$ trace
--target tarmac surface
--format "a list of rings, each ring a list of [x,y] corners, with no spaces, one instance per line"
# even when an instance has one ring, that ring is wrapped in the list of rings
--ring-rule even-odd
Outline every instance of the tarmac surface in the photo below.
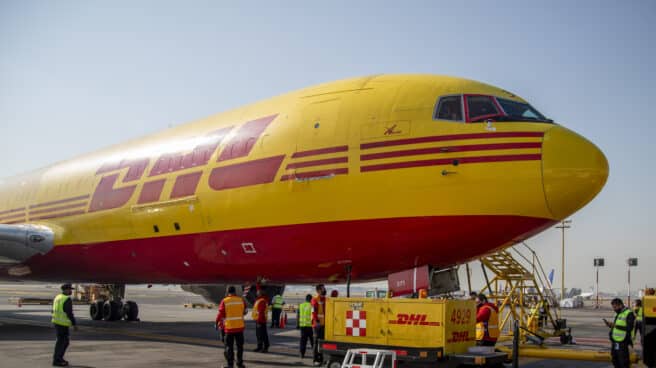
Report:
[[[139,304],[141,322],[111,322],[90,320],[87,305],[74,305],[74,311],[79,327],[78,331],[71,330],[71,343],[65,357],[73,367],[222,367],[225,363],[223,356],[223,345],[218,339],[214,326],[216,310],[184,308],[183,303],[204,303],[201,297],[182,291],[178,286],[157,286],[151,289],[140,286],[132,287],[128,286],[126,298]],[[51,367],[55,336],[50,320],[50,305],[24,305],[20,307],[8,302],[10,297],[25,296],[51,298],[59,292],[57,286],[42,284],[0,284],[0,367]],[[247,367],[295,367],[312,366],[311,349],[306,354],[306,359],[301,359],[298,353],[299,333],[295,328],[295,317],[292,313],[286,329],[269,329],[271,346],[267,354],[251,352],[255,347],[255,330],[253,321],[247,320],[244,361]],[[599,310],[585,308],[563,312],[578,344],[574,347],[601,350],[608,350],[608,331],[600,318],[612,318],[613,313],[609,308]],[[585,367],[613,367],[608,363],[520,358],[520,366],[530,368]]]

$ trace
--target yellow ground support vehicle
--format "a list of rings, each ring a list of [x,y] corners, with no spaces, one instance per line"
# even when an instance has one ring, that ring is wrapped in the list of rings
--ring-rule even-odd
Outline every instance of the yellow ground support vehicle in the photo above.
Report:
[[[647,367],[656,367],[656,295],[650,293],[643,296],[643,325],[642,329],[643,343],[643,361]],[[653,292],[653,289],[647,289],[652,292]]]
[[[329,368],[337,367],[348,349],[365,348],[391,350],[395,351],[400,366],[415,365],[437,367],[467,364],[492,366],[503,362],[507,354],[490,352],[486,353],[470,353],[469,349],[475,345],[476,308],[473,301],[465,300],[340,298],[328,298],[326,306],[326,315],[325,338],[321,345],[322,351]]]

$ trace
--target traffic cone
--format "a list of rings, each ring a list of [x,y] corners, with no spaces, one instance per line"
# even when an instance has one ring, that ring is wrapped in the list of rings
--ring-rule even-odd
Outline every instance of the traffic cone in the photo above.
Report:
[[[279,327],[281,328],[285,328],[287,318],[286,316],[286,312],[283,311],[280,316]]]

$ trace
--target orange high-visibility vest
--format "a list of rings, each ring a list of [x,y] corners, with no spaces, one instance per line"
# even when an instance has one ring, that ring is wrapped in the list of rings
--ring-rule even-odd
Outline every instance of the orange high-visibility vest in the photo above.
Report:
[[[223,302],[225,310],[224,327],[227,331],[241,329],[245,328],[244,317],[244,302],[242,298],[238,296],[231,296],[224,298]]]
[[[314,299],[317,306],[317,312],[316,316],[318,320],[318,324],[320,326],[324,326],[325,324],[325,297],[323,301],[322,302],[322,297],[318,295],[313,298]],[[314,326],[318,325],[314,323],[313,323]]]
[[[252,319],[257,322],[259,317],[259,308],[258,308],[260,303],[266,303],[266,299],[264,298],[258,298],[253,306],[252,313]],[[266,313],[266,307],[265,309],[265,315]]]
[[[498,325],[499,324],[498,315],[495,309],[488,305],[484,305],[480,308],[488,308],[490,311],[490,318],[486,321],[480,322],[476,324],[476,340],[484,340],[486,337],[490,340],[495,340],[499,337],[500,333]]]

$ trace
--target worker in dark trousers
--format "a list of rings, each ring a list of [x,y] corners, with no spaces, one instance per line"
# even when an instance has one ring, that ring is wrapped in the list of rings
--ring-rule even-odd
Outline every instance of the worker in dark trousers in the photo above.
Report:
[[[57,338],[54,351],[53,360],[53,366],[69,366],[68,361],[64,360],[64,355],[69,344],[69,328],[72,326],[75,331],[77,331],[76,321],[73,314],[72,301],[70,297],[72,293],[72,285],[67,283],[61,286],[62,293],[56,296],[53,301],[52,314],[52,322],[56,330]]]
[[[300,329],[301,334],[300,345],[300,357],[303,359],[305,355],[307,343],[309,342],[312,349],[314,345],[313,343],[312,314],[312,304],[311,306],[312,295],[308,294],[305,298],[305,302],[299,305],[298,314],[298,325]]]
[[[261,289],[257,289],[257,297],[252,309],[252,318],[256,324],[256,332],[257,346],[254,351],[257,352],[268,353],[269,341],[267,329],[267,312],[268,298]]]
[[[276,294],[273,298],[272,303],[272,317],[271,328],[276,328],[280,326],[280,318],[284,303],[283,298],[280,294]]]
[[[614,321],[612,323],[604,319],[605,324],[610,328],[609,336],[611,341],[611,351],[612,361],[615,368],[630,368],[629,350],[629,346],[632,345],[632,334],[635,321],[635,317],[632,311],[624,306],[623,302],[620,298],[616,298],[611,301],[611,305],[616,314]]]
[[[234,346],[236,343],[237,349],[237,368],[244,368],[243,359],[244,332],[245,327],[244,316],[246,312],[246,304],[243,298],[236,295],[236,290],[234,286],[228,287],[228,294],[221,302],[219,306],[219,311],[215,322],[218,326],[222,320],[225,334],[225,345],[224,354],[227,364],[224,368],[232,368],[234,364]]]
[[[311,300],[312,310],[312,322],[314,338],[313,353],[313,364],[320,367],[323,363],[323,356],[319,351],[319,341],[324,339],[325,325],[325,316],[326,290],[325,286],[322,284],[318,284],[316,288],[317,295]]]
[[[633,333],[634,338],[640,333],[641,340],[640,340],[644,350],[644,345],[643,324],[643,313],[642,300],[636,298],[635,302],[635,306],[633,311],[635,316],[635,327]]]

